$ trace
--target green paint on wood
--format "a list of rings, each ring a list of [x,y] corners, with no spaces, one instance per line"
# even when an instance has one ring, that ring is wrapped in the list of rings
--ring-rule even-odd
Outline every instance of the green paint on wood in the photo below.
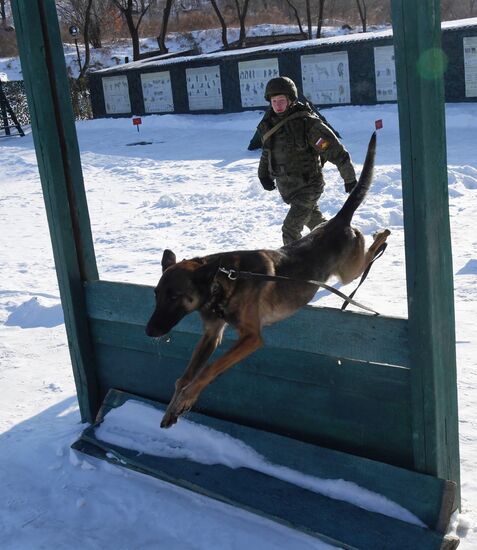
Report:
[[[403,188],[410,344],[413,402],[413,431],[415,466],[417,470],[453,480],[459,485],[459,463],[455,336],[451,246],[449,225],[443,75],[446,64],[442,61],[439,0],[393,0],[392,5],[400,130]]]
[[[241,507],[308,533],[342,548],[379,549],[386,548],[399,550],[403,548],[440,549],[443,539],[443,526],[449,522],[450,509],[448,502],[453,486],[443,480],[308,444],[284,437],[191,413],[189,419],[240,440],[251,447],[268,462],[323,479],[343,479],[380,494],[407,508],[431,528],[425,529],[359,508],[347,502],[336,500],[244,467],[233,469],[219,464],[205,465],[187,460],[156,457],[108,444],[97,439],[94,427],[87,428],[73,448],[117,462],[118,458],[124,466],[141,471],[219,500]],[[142,401],[156,408],[164,408],[159,404],[112,390],[108,395],[98,417],[98,423],[114,408],[120,406],[130,399]]]
[[[344,312],[331,308],[305,307],[289,318],[264,329],[264,334],[267,344],[282,349],[290,349],[364,361],[370,361],[402,366],[409,366],[407,331],[407,320],[349,312]],[[152,287],[103,281],[89,282],[85,285],[87,299],[88,315],[94,319],[145,326],[154,309],[154,296]],[[176,328],[176,332],[184,332],[198,335],[203,331],[199,315],[193,314],[184,318]]]
[[[52,243],[78,397],[83,420],[92,420],[99,406],[92,344],[90,339],[85,307],[83,280],[98,278],[83,182],[75,128],[61,40],[54,1],[15,0],[12,4],[16,33],[32,124],[32,128]]]
[[[280,365],[264,364],[259,357],[235,366],[204,390],[193,410],[206,414],[281,434],[405,467],[412,466],[409,370],[380,365],[368,365],[361,370],[361,365],[346,361],[337,369],[330,358],[296,353],[292,362],[285,361]],[[95,347],[102,396],[112,387],[138,393],[160,402],[169,402],[175,381],[185,369],[187,358],[172,357],[163,353],[153,354],[102,345]],[[394,391],[393,399],[386,397]]]

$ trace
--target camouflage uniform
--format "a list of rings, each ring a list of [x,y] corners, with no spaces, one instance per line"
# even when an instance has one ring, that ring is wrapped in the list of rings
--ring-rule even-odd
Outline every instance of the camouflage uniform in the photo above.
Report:
[[[284,245],[300,238],[304,225],[312,229],[324,220],[317,203],[323,191],[324,183],[322,172],[322,162],[329,161],[336,165],[345,183],[345,189],[348,193],[356,182],[356,175],[348,153],[331,129],[323,123],[310,107],[294,100],[285,113],[278,116],[272,109],[268,110],[258,126],[258,131],[262,139],[265,134],[279,122],[290,115],[299,112],[303,115],[287,122],[263,143],[258,172],[258,176],[266,189],[273,189],[271,180],[276,180],[277,187],[285,203],[290,204],[290,209],[284,221],[282,229]],[[314,145],[319,142],[318,150]]]

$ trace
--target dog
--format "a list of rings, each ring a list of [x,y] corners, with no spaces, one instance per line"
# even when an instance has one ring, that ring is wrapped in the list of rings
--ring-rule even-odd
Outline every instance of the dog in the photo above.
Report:
[[[372,181],[376,146],[376,133],[372,134],[360,179],[338,213],[330,220],[322,223],[301,239],[275,250],[251,250],[227,252],[178,261],[171,250],[165,250],[162,259],[163,273],[155,290],[155,309],[146,327],[146,334],[151,337],[165,336],[187,314],[198,310],[203,321],[204,331],[183,374],[175,383],[175,391],[162,420],[161,427],[168,428],[177,422],[179,416],[191,409],[203,389],[221,374],[263,345],[261,333],[262,327],[286,318],[308,303],[317,290],[317,286],[306,281],[312,279],[325,283],[332,276],[337,276],[345,285],[362,274],[391,232],[386,229],[377,232],[369,249],[365,250],[365,241],[361,232],[350,225],[354,213],[364,199]],[[231,348],[211,364],[206,363],[220,343],[227,323],[238,331],[238,340]],[[292,281],[244,280],[230,275],[240,271],[287,277]]]

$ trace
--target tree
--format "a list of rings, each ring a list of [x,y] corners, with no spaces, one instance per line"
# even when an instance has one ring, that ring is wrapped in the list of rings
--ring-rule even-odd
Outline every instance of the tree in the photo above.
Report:
[[[361,22],[362,26],[362,33],[366,32],[367,28],[367,11],[366,0],[356,0],[357,5]]]
[[[4,29],[6,26],[6,17],[5,4],[5,0],[0,0],[0,10],[1,24]]]
[[[76,39],[75,40],[78,54],[79,74],[78,79],[81,79],[85,74],[89,67],[90,59],[90,50],[89,35],[91,12],[93,0],[67,0],[58,4],[57,9],[59,16],[66,24],[78,27],[83,37],[85,49],[85,57],[84,62],[81,62],[80,55]]]
[[[298,11],[296,7],[291,1],[292,0],[286,0],[288,5],[293,12],[294,15],[298,25],[301,34],[304,34],[303,28],[301,22]]]
[[[222,31],[221,33],[222,41],[224,49],[229,49],[229,45],[227,37],[227,26],[224,18],[218,7],[216,0],[210,0],[211,3],[215,13],[220,22]]]
[[[321,37],[321,33],[323,24],[323,20],[324,10],[325,0],[319,0],[318,10],[317,29],[316,37],[319,38]]]
[[[138,60],[140,52],[139,41],[139,28],[144,16],[150,8],[150,3],[143,0],[112,0],[113,3],[118,9],[125,20],[131,37],[133,49],[133,60]]]
[[[104,30],[104,28],[111,16],[111,4],[110,0],[94,0],[91,8],[89,30],[89,39],[90,43],[93,48],[102,48],[102,37]]]
[[[306,12],[308,31],[308,38],[311,39],[312,37],[312,26],[311,11],[310,0],[306,0]]]
[[[57,10],[61,20],[69,25],[74,25],[80,28],[84,37],[86,27],[88,36],[85,40],[85,48],[88,49],[90,43],[93,48],[102,48],[101,38],[107,18],[111,16],[111,0],[94,0],[91,2],[88,0],[63,0],[57,3]],[[89,56],[89,50],[85,53]]]
[[[89,33],[90,23],[91,7],[92,9],[93,0],[87,0],[87,3],[85,11],[85,18],[84,22],[83,35],[85,47],[85,58],[78,77],[78,80],[82,78],[85,74],[89,67],[90,61]]]
[[[162,22],[161,29],[159,34],[158,41],[159,48],[161,53],[167,53],[168,49],[165,44],[165,38],[167,34],[167,29],[169,21],[172,5],[174,0],[166,0],[163,12]]]
[[[235,0],[235,4],[239,21],[240,27],[239,38],[238,43],[239,41],[239,47],[245,47],[246,31],[245,23],[249,2],[249,0],[242,0],[242,2],[239,0]]]

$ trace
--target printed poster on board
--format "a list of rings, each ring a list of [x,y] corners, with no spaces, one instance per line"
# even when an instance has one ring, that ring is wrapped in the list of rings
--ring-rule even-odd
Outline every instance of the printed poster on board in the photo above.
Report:
[[[465,97],[477,97],[477,37],[463,37],[464,59],[465,87]]]
[[[348,55],[346,51],[301,56],[302,80],[303,91],[306,98],[312,102],[318,104],[343,104],[350,103],[350,88]]]
[[[106,113],[109,114],[122,114],[131,112],[131,105],[130,101],[128,83],[126,75],[120,75],[122,76],[103,77],[102,81]]]
[[[165,72],[145,73],[141,74],[141,81],[145,111],[147,113],[173,112],[174,108],[172,90],[171,84],[170,71],[163,71]]]
[[[223,103],[221,86],[220,71],[219,66],[206,66],[208,67],[190,68],[186,68],[186,77],[188,98],[190,110],[219,110],[223,109]]]
[[[265,88],[268,81],[271,79],[279,76],[278,59],[274,58],[271,59],[265,59],[250,61],[239,62],[238,67],[242,107],[256,107],[269,105],[264,96]]]
[[[396,75],[394,53],[394,47],[390,44],[389,46],[374,47],[375,78],[376,80],[376,97],[377,101],[397,101],[397,96]]]

